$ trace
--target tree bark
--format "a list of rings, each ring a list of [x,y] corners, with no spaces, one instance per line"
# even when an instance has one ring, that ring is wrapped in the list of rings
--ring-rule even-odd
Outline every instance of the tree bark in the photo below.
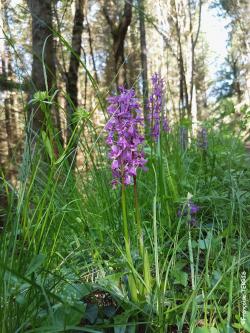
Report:
[[[122,17],[118,22],[112,21],[107,8],[105,5],[103,8],[104,15],[110,27],[113,41],[113,49],[115,66],[116,76],[116,82],[117,88],[122,85],[127,86],[126,67],[125,57],[124,52],[124,44],[128,28],[131,22],[132,18],[132,8],[133,0],[129,1],[125,1],[125,3]]]
[[[17,114],[14,108],[14,92],[7,90],[3,87],[1,87],[4,103],[4,109],[1,113],[1,121],[0,136],[1,140],[0,159],[0,171],[1,175],[0,184],[0,228],[2,228],[6,219],[6,214],[8,207],[8,200],[5,188],[4,178],[14,185],[16,180],[17,168],[17,161],[20,154],[20,149],[18,149],[18,133]],[[9,33],[8,14],[7,12],[9,4],[9,0],[2,0],[0,4],[0,24],[2,28],[1,43],[0,51],[1,61],[1,74],[5,82],[6,81],[14,81],[12,66],[12,58],[8,38]]]
[[[93,46],[93,42],[91,30],[89,22],[87,16],[86,19],[88,33],[88,36],[90,51],[91,56],[92,60],[93,67],[94,73],[94,77],[97,83],[99,83],[99,81],[97,71],[95,59],[94,54]]]
[[[140,33],[140,37],[141,57],[142,77],[142,81],[143,99],[143,104],[144,116],[145,124],[148,124],[147,99],[148,101],[148,78],[147,53],[146,40],[145,19],[144,13],[145,11],[144,0],[138,0],[139,14]]]
[[[179,87],[179,94],[180,98],[179,105],[181,117],[184,117],[185,108],[189,114],[189,97],[186,78],[184,63],[183,52],[181,38],[181,33],[179,25],[179,21],[178,16],[176,4],[175,5],[176,21],[176,25],[177,41],[179,54],[178,55],[179,75],[180,84]]]
[[[75,128],[75,126],[72,118],[74,111],[78,106],[78,74],[80,63],[81,50],[82,40],[83,27],[84,15],[83,9],[84,9],[85,0],[75,0],[75,10],[73,26],[72,35],[72,39],[71,46],[74,52],[74,55],[71,51],[70,62],[68,71],[67,76],[67,81],[66,85],[67,93],[70,99],[71,103],[68,103],[67,111],[68,121],[68,140],[69,140]]]
[[[250,19],[249,21],[250,13],[250,1],[246,2],[246,11],[245,9],[246,17],[246,22],[248,34],[247,32],[246,37],[246,49],[247,53],[246,60],[246,84],[245,99],[249,106],[250,104],[250,32],[249,34],[250,28]]]
[[[55,57],[55,52],[52,28],[52,15],[51,0],[27,0],[32,19],[32,50],[33,54],[32,73],[32,80],[34,87],[33,91],[46,91],[50,92],[53,87],[55,87],[56,80]],[[44,124],[45,116],[40,108],[33,111],[32,127],[35,132],[39,132],[43,125]],[[44,77],[46,72],[46,78]],[[43,59],[44,61],[44,67],[43,64]]]

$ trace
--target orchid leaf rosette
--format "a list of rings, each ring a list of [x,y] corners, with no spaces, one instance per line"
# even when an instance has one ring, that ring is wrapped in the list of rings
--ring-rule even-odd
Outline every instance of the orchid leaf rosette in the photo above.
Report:
[[[145,170],[146,161],[143,150],[144,137],[142,133],[143,125],[143,121],[142,112],[138,100],[135,96],[135,91],[132,89],[125,89],[124,87],[120,87],[120,94],[116,96],[112,96],[108,97],[109,106],[107,110],[110,116],[110,118],[106,126],[106,129],[108,133],[107,144],[110,145],[110,150],[109,157],[112,161],[112,165],[111,165],[113,177],[112,183],[114,187],[119,183],[126,185],[132,184],[137,172],[138,168],[141,168]]]

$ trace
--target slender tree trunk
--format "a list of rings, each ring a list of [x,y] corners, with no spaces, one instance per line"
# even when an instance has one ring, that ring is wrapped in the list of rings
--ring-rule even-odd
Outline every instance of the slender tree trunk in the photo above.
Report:
[[[250,104],[250,32],[249,34],[250,28],[250,19],[249,21],[250,13],[250,1],[246,2],[246,18],[247,28],[248,34],[246,34],[246,50],[247,54],[246,59],[246,84],[245,99],[249,106]]]
[[[6,124],[5,113],[1,108],[0,113],[0,143],[1,141],[0,150],[0,232],[2,231],[6,218],[7,198],[3,179],[5,175],[8,162],[8,139],[6,129]],[[6,66],[5,51],[6,53],[5,46],[5,40],[2,28],[0,28],[0,74],[6,79]],[[3,27],[4,23],[4,8],[3,3],[4,2],[0,1],[0,27]],[[6,91],[1,91],[2,97],[5,97]],[[2,90],[2,86],[1,89]]]
[[[93,67],[94,73],[94,77],[97,83],[99,83],[99,81],[97,71],[95,59],[94,54],[93,46],[93,42],[91,30],[89,22],[87,17],[86,16],[87,28],[88,32],[88,36],[90,51],[91,56],[92,60]]]
[[[9,155],[8,136],[6,126],[6,113],[1,111],[5,111],[4,110],[0,110],[0,143],[1,141],[0,150],[0,232],[2,230],[6,220],[6,212],[8,204],[6,191],[5,187],[4,178],[8,177],[7,173],[9,168]],[[1,94],[7,94],[7,92],[5,92]]]
[[[84,101],[83,105],[86,110],[87,103],[87,99],[88,83],[88,79],[87,75],[85,75],[84,86]],[[83,49],[82,51],[83,51],[84,60],[85,64],[87,62],[87,58],[86,53]]]
[[[126,71],[126,67],[124,51],[124,44],[128,28],[131,22],[132,18],[132,8],[133,0],[129,1],[125,1],[123,15],[119,22],[113,22],[111,19],[106,6],[103,7],[103,11],[106,19],[110,27],[113,40],[113,47],[114,57],[116,76],[116,82],[117,88],[122,85],[127,85]]]
[[[142,77],[143,98],[143,102],[144,118],[146,124],[148,124],[147,100],[148,98],[148,78],[147,53],[146,40],[145,19],[145,11],[144,0],[138,0],[139,13],[140,33],[140,37],[141,57]]]
[[[1,113],[1,123],[0,136],[1,140],[0,161],[1,177],[0,184],[0,227],[3,227],[8,202],[4,184],[2,177],[9,181],[14,185],[16,180],[17,164],[19,153],[17,150],[18,146],[18,138],[17,115],[14,109],[14,92],[11,90],[6,90],[1,93],[3,93],[4,99],[4,109]],[[7,12],[9,4],[9,0],[2,0],[0,6],[0,19],[1,23],[0,26],[2,27],[1,36],[0,54],[1,58],[1,74],[6,82],[13,82],[14,78],[12,68],[12,58],[8,39],[9,31],[8,16]]]
[[[32,80],[34,87],[33,91],[49,91],[55,86],[56,80],[55,57],[55,51],[52,33],[52,15],[51,0],[28,0],[28,4],[32,18],[32,50],[33,54],[32,73]],[[35,132],[39,132],[43,125],[44,124],[45,116],[41,109],[36,109],[33,113],[32,127]],[[46,71],[46,79],[45,77],[45,73]],[[43,64],[43,59],[44,61],[44,67]]]
[[[176,0],[174,2],[175,23],[176,21],[175,26],[177,37],[178,52],[179,78],[180,85],[179,86],[179,100],[180,98],[179,105],[181,117],[182,118],[183,118],[186,110],[188,114],[190,114],[189,105],[189,96],[187,83],[185,70],[184,63],[184,59],[183,48],[181,38],[181,31],[179,21],[179,14],[177,8]]]
[[[67,83],[66,85],[67,93],[70,99],[71,103],[68,103],[67,113],[68,119],[68,140],[69,140],[74,130],[75,126],[72,118],[74,111],[78,106],[78,74],[80,63],[81,50],[82,40],[83,27],[84,15],[83,9],[84,9],[85,0],[75,0],[75,10],[73,26],[71,46],[74,52],[74,55],[71,51],[69,69],[67,75]]]

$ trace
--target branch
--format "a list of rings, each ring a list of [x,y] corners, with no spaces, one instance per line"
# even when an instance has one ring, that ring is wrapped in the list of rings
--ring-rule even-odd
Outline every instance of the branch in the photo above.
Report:
[[[18,90],[29,91],[29,84],[27,80],[25,80],[22,82],[17,82],[12,80],[8,80],[6,77],[6,75],[0,74],[0,81],[1,91],[8,91]]]
[[[116,30],[115,25],[111,19],[109,15],[108,10],[106,6],[103,6],[102,8],[104,16],[105,16],[107,22],[111,29],[111,33],[114,34]]]
[[[123,33],[125,29],[125,31],[126,31],[131,22],[132,16],[132,8],[133,0],[129,0],[131,1],[125,1],[124,10],[123,15],[119,23],[118,29],[117,29],[118,34]]]
[[[193,47],[194,49],[197,43],[200,31],[201,23],[201,18],[202,4],[202,0],[199,0],[199,15],[198,26],[195,38],[193,43]]]

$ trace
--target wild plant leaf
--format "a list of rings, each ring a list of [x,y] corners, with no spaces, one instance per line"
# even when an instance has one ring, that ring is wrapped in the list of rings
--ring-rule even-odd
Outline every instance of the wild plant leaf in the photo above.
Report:
[[[85,318],[92,324],[94,324],[97,319],[98,315],[98,305],[96,304],[88,304],[85,312]]]
[[[194,333],[219,333],[219,330],[215,329],[217,328],[212,327],[208,328],[204,327],[197,327],[196,329],[195,327]]]
[[[76,302],[71,305],[59,304],[54,305],[53,308],[53,321],[52,323],[52,318],[50,317],[46,320],[47,325],[55,324],[58,328],[62,329],[67,325],[78,325],[83,317],[84,317],[86,306],[84,303],[80,302]]]
[[[129,318],[131,313],[131,309],[119,315],[115,316],[114,321],[115,325],[114,329],[115,333],[125,333],[128,321]]]
[[[202,250],[207,250],[209,248],[212,238],[213,237],[211,232],[208,232],[206,237],[205,239],[201,239],[198,241],[199,247]]]
[[[87,285],[83,284],[71,283],[73,284],[67,284],[63,291],[61,296],[66,299],[69,297],[72,299],[79,300],[83,298],[88,295],[91,291],[91,290]]]
[[[55,160],[54,159],[54,155],[52,145],[48,136],[46,133],[47,132],[42,131],[42,136],[43,142],[45,146],[47,152],[49,156],[51,161]]]
[[[173,274],[174,280],[174,284],[180,284],[184,286],[185,287],[187,286],[188,282],[188,275],[187,273],[180,270],[174,270],[172,274]]]
[[[128,325],[127,328],[126,332],[129,333],[136,333],[137,325],[136,324],[134,325]]]
[[[125,333],[126,329],[126,325],[121,325],[123,326],[115,326],[114,328],[114,332],[117,333]]]
[[[39,269],[45,260],[45,256],[41,253],[37,255],[31,260],[29,267],[28,265],[28,267],[26,272],[26,276],[28,276],[30,275]]]
[[[104,313],[107,318],[111,318],[115,316],[117,310],[114,306],[110,305],[111,306],[105,306],[104,309]]]
[[[219,280],[220,280],[222,275],[220,271],[216,270],[212,273],[212,277],[211,279],[213,287]]]

